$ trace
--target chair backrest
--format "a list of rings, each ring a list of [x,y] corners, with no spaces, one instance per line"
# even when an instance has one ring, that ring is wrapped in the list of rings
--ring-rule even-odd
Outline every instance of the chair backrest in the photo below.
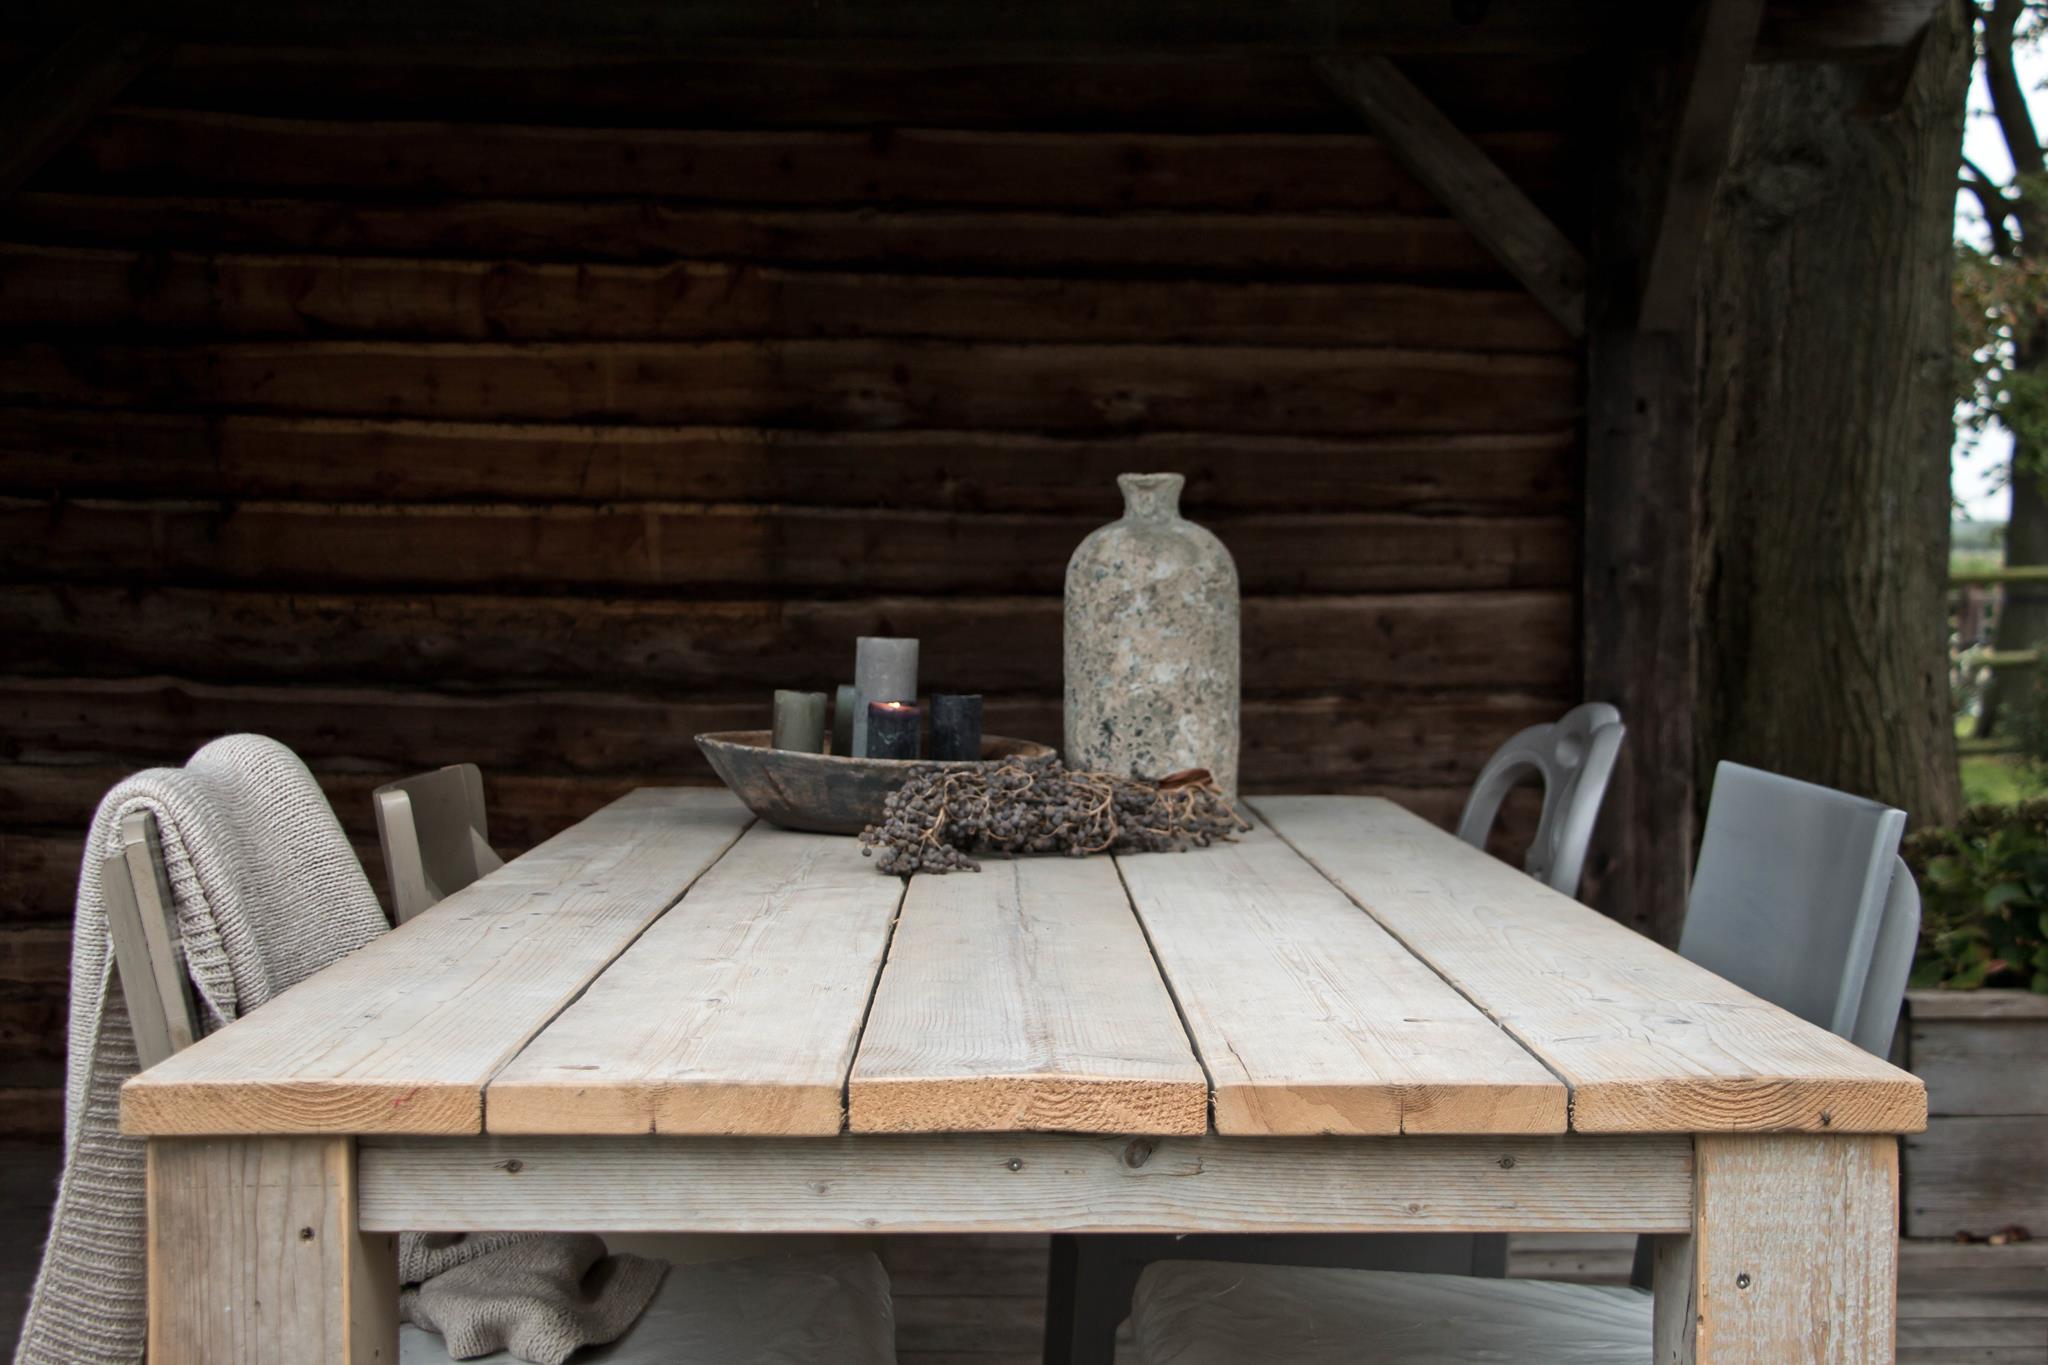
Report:
[[[1903,858],[1896,858],[1855,1025],[1849,1037],[1857,1046],[1880,1057],[1890,1053],[1905,992],[1919,941],[1922,912],[1921,898],[1913,875]]]
[[[1532,726],[1518,733],[1496,751],[1476,779],[1458,825],[1458,837],[1483,850],[1503,800],[1516,783],[1534,773],[1543,783],[1543,803],[1537,831],[1525,855],[1524,870],[1566,895],[1576,897],[1590,839],[1626,731],[1618,709],[1598,701],[1573,708],[1557,722]]]
[[[373,794],[378,833],[391,887],[393,919],[401,924],[503,864],[489,844],[481,772],[475,764],[456,764],[379,787]]]
[[[1904,812],[1826,788],[1722,761],[1718,766],[1680,946],[1681,955],[1881,1057],[1890,1051],[1919,935],[1922,902],[1912,873],[1896,852],[1906,824]],[[1646,1289],[1653,1280],[1652,1240],[1639,1238],[1631,1283]]]
[[[112,950],[141,1065],[151,1067],[193,1043],[200,1034],[200,1021],[190,983],[179,961],[174,903],[166,874],[155,817],[145,811],[123,816],[120,828],[120,851],[103,862],[101,881]]]
[[[1725,761],[1718,766],[1679,950],[1683,956],[1821,1027],[1847,1038],[1855,1034],[1893,884],[1906,813],[1865,799]]]

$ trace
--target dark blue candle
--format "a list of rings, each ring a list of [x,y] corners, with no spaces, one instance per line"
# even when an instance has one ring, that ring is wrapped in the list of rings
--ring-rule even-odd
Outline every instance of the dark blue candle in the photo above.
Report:
[[[917,758],[922,715],[921,709],[915,702],[897,701],[877,701],[868,703],[867,714],[865,758],[912,760]]]
[[[940,694],[932,697],[932,759],[940,761],[977,761],[981,755],[983,698],[978,694]]]

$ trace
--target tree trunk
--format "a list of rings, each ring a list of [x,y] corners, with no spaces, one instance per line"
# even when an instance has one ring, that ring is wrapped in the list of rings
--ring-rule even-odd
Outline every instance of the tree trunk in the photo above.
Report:
[[[1902,806],[1916,826],[1953,820],[1960,802],[1945,654],[1945,592],[1949,536],[1951,226],[1972,41],[1962,0],[1944,0],[1910,71],[1886,76],[1844,66],[1754,66],[1746,76],[1730,165],[1717,197],[1701,279],[1698,790],[1705,799],[1715,762],[1732,759]]]

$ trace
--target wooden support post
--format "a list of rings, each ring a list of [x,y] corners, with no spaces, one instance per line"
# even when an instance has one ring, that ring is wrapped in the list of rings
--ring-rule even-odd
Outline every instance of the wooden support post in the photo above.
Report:
[[[1585,697],[1620,706],[1629,728],[1607,795],[1587,875],[1588,899],[1606,913],[1668,944],[1675,944],[1684,916],[1693,845],[1695,644],[1691,612],[1696,491],[1694,473],[1694,352],[1688,336],[1645,333],[1600,316],[1589,339],[1582,626]]]
[[[1692,853],[1695,810],[1693,577],[1698,493],[1696,476],[1697,342],[1694,330],[1696,273],[1715,186],[1726,158],[1742,73],[1756,45],[1762,0],[1697,0],[1680,45],[1662,55],[1635,53],[1612,122],[1619,138],[1611,153],[1610,196],[1596,227],[1589,288],[1582,634],[1584,696],[1620,706],[1630,728],[1607,799],[1587,879],[1588,897],[1603,910],[1671,945],[1683,924]]]
[[[397,1365],[396,1234],[362,1234],[358,1228],[354,1142],[348,1138],[152,1139],[147,1163],[149,1354],[152,1365],[259,1365],[287,1360],[298,1365]]]
[[[1723,1362],[1882,1362],[1894,1359],[1897,1301],[1898,1161],[1895,1137],[1826,1137],[1788,1135],[1702,1135],[1696,1140],[1695,1227],[1691,1236],[1660,1237],[1657,1249],[1655,1359],[1662,1365],[1719,1365]]]

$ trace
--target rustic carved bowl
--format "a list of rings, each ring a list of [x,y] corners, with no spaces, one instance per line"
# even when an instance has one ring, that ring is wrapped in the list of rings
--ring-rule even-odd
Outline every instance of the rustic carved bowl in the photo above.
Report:
[[[772,749],[769,730],[726,732],[698,735],[696,741],[716,773],[756,816],[787,829],[835,834],[858,834],[865,826],[881,822],[885,798],[918,766],[965,767],[967,762],[934,764],[929,760],[883,760]],[[1034,742],[985,734],[982,745],[982,761],[1013,757],[1035,758],[1054,755],[1055,749]]]

